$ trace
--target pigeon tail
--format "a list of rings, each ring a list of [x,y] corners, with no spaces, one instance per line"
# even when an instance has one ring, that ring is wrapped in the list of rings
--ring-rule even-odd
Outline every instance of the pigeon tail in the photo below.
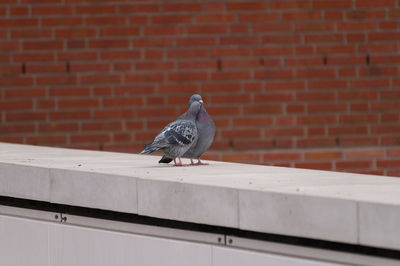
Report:
[[[167,164],[173,161],[173,159],[171,158],[169,158],[164,155],[159,161],[159,163],[167,163]]]
[[[152,143],[145,145],[144,150],[139,154],[149,154],[155,151],[159,150],[159,148],[151,144],[154,144]]]

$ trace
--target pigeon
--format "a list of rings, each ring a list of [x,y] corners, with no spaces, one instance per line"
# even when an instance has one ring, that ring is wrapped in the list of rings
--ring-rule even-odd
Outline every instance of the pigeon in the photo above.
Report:
[[[196,144],[192,145],[189,150],[186,151],[182,157],[190,158],[191,165],[207,165],[207,163],[202,163],[200,159],[201,155],[210,147],[213,141],[215,133],[215,126],[214,122],[207,112],[203,104],[202,98],[199,94],[195,94],[191,96],[189,103],[189,107],[194,102],[201,102],[201,108],[196,118],[196,125],[199,136]],[[173,160],[167,156],[163,156],[159,163],[168,163]],[[194,157],[199,161],[196,163],[192,162]]]
[[[174,160],[175,166],[184,166],[180,158],[191,146],[197,143],[198,137],[198,133],[196,125],[195,120],[201,108],[202,102],[198,101],[194,101],[190,106],[189,110],[178,118],[177,120],[168,124],[155,138],[151,143],[145,145],[144,149],[140,154],[149,154],[155,151],[160,150],[164,151],[164,156],[171,159],[171,161]],[[176,158],[178,158],[179,162],[176,162]]]

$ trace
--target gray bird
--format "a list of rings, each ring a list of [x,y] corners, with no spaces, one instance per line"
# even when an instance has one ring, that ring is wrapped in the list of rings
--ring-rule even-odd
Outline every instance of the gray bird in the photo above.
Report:
[[[208,163],[201,163],[200,158],[205,151],[210,147],[213,141],[215,133],[215,126],[214,122],[207,112],[203,104],[202,98],[199,94],[195,94],[191,96],[189,103],[190,107],[193,102],[201,102],[201,108],[196,118],[196,125],[198,132],[199,136],[196,144],[192,145],[189,150],[186,151],[182,157],[190,158],[192,165],[204,165]],[[172,159],[165,155],[164,155],[158,163],[168,163],[172,161]],[[199,159],[197,163],[193,162],[193,158]]]
[[[171,159],[171,161],[174,160],[175,166],[183,166],[182,162],[180,158],[191,146],[197,143],[198,137],[198,131],[196,125],[195,120],[201,108],[202,102],[198,101],[194,101],[190,106],[189,110],[178,118],[176,121],[172,122],[165,127],[155,138],[150,144],[147,144],[141,154],[148,154],[161,149],[166,157]],[[180,162],[176,163],[176,158],[178,158]]]

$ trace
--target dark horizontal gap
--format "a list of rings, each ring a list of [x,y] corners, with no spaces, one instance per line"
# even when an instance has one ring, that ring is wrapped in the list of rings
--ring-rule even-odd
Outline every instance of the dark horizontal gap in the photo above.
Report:
[[[0,196],[0,205],[24,208],[59,213],[64,213],[79,216],[131,223],[149,225],[170,228],[187,230],[201,232],[229,235],[245,238],[279,243],[300,246],[352,253],[358,254],[396,259],[400,259],[400,251],[389,249],[344,243],[322,240],[299,237],[257,232],[219,226],[215,226],[202,224],[164,219],[126,213],[97,209],[58,204],[40,201],[23,199],[10,197]]]

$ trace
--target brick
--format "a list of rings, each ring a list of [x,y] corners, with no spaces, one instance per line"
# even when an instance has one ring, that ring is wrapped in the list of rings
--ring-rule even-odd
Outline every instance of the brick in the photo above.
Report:
[[[73,132],[78,131],[79,127],[78,128],[78,123],[56,123],[52,122],[52,123],[38,125],[38,131],[40,132],[47,133],[62,132],[60,133],[67,132]]]
[[[90,17],[90,16],[85,19],[86,25],[91,26],[97,26],[116,25],[125,25],[127,20],[126,17],[122,16],[118,17],[109,16],[99,17]]]
[[[337,126],[329,127],[328,130],[328,134],[333,136],[350,135],[363,135],[367,134],[368,130],[367,126],[366,125],[354,126],[350,126],[340,125],[342,126]]]
[[[244,90],[247,92],[257,92],[262,91],[264,86],[263,85],[262,83],[256,82],[246,82],[244,85]]]
[[[154,117],[170,117],[176,115],[176,113],[174,109],[172,108],[167,108],[153,107],[151,108],[144,108],[137,110],[137,115],[143,117],[147,118]]]
[[[76,63],[74,62],[70,64],[70,71],[73,72],[106,72],[110,70],[110,65],[106,63]]]
[[[211,73],[211,79],[214,80],[245,80],[250,78],[250,73],[246,71],[225,71],[223,72],[215,72]]]
[[[198,86],[194,84],[161,84],[159,85],[158,86],[158,91],[161,93],[190,93],[194,92],[198,90]]]
[[[336,146],[336,140],[333,138],[320,137],[318,138],[315,137],[311,138],[298,138],[296,142],[297,147],[307,148],[318,147],[332,147]]]
[[[61,144],[65,144],[67,141],[67,137],[64,135],[45,135],[41,136],[30,136],[26,137],[26,142],[27,144],[36,145],[47,145],[52,144],[50,145]]]
[[[335,124],[337,121],[337,119],[335,115],[308,115],[306,116],[298,116],[297,119],[297,124],[302,125],[318,125],[331,124]]]
[[[292,67],[311,66],[320,66],[324,65],[324,61],[322,57],[314,57],[310,58],[288,58],[284,61],[286,66]]]
[[[360,53],[365,53],[369,52],[374,53],[389,53],[396,52],[397,50],[397,45],[393,43],[388,43],[390,44],[360,44],[358,49]]]
[[[356,49],[354,45],[343,45],[339,44],[341,45],[318,45],[316,49],[316,53],[319,54],[351,54],[355,53]]]
[[[305,82],[303,81],[268,81],[266,87],[267,90],[301,90],[305,89]]]
[[[52,41],[49,40],[45,41],[27,41],[23,43],[23,49],[26,50],[59,50],[63,49],[64,46],[62,41]]]
[[[77,82],[77,78],[76,76],[72,76],[68,75],[66,76],[45,76],[37,77],[36,81],[38,85],[67,85],[76,84]]]
[[[356,0],[356,7],[359,8],[369,8],[388,7],[395,7],[396,3],[396,0],[382,0],[378,2],[377,2],[373,0]]]
[[[120,122],[111,122],[105,121],[107,122],[87,122],[82,124],[82,130],[85,131],[117,131],[122,130],[122,123]]]
[[[26,67],[26,73],[61,73],[66,72],[66,68],[67,70],[66,64],[27,64]]]
[[[230,36],[228,37],[221,37],[220,40],[220,44],[223,45],[255,45],[259,43],[259,39],[258,36],[248,36],[244,37]]]
[[[217,61],[215,60],[193,60],[189,61],[180,61],[179,64],[179,69],[216,69],[217,67]]]
[[[59,17],[46,17],[42,18],[42,25],[46,27],[67,26],[79,26],[83,25],[83,18],[81,17],[61,17],[57,16]]]
[[[69,109],[84,108],[82,109],[98,107],[99,105],[99,100],[97,99],[75,99],[71,100],[58,100],[58,107],[61,109]]]
[[[251,54],[251,50],[249,48],[241,47],[226,47],[222,48],[212,48],[210,52],[210,55],[215,57],[219,57],[232,56],[232,57],[237,56],[237,57],[242,56],[248,56]]]
[[[83,14],[98,15],[103,14],[101,15],[108,14],[112,14],[116,12],[116,6],[114,5],[102,5],[98,4],[96,5],[80,5],[76,6],[75,12],[78,14]]]
[[[327,62],[328,65],[362,65],[366,63],[366,58],[363,56],[351,56],[341,57],[331,56],[333,57],[328,57]]]
[[[117,106],[126,107],[142,105],[143,103],[143,101],[141,97],[128,97],[130,98],[125,97],[123,98],[109,98],[103,99],[103,105],[106,107],[119,107]]]
[[[372,158],[376,158],[383,157],[385,153],[384,149],[358,149],[356,150],[345,151],[344,153],[346,159],[355,159]]]
[[[100,36],[108,37],[109,36],[113,37],[118,36],[139,36],[140,34],[140,28],[138,27],[120,27],[116,28],[101,28],[100,31]]]
[[[353,3],[352,2],[354,1],[350,0],[315,0],[314,2],[313,0],[312,7],[315,8],[328,9],[333,8],[337,9],[342,8],[351,8]]]
[[[288,92],[283,92],[285,93],[278,93],[258,94],[254,94],[254,102],[257,103],[261,103],[265,102],[268,103],[281,102],[285,102],[283,103],[289,102],[293,100],[293,94]]]
[[[25,77],[21,76],[17,77],[6,77],[2,76],[4,77],[0,77],[0,86],[22,86],[31,86],[33,85],[33,81],[32,77]]]
[[[381,135],[388,134],[392,134],[396,132],[400,132],[400,125],[379,125],[375,126],[371,126],[371,132],[372,134]]]
[[[228,32],[228,28],[226,25],[222,25],[216,24],[214,25],[189,25],[187,26],[187,30],[188,34],[207,34],[205,35],[214,34],[224,34]]]
[[[228,153],[222,154],[222,160],[225,161],[243,163],[259,163],[261,158],[260,154],[256,153],[245,153],[241,152],[243,153]]]
[[[330,160],[339,159],[343,158],[343,155],[341,151],[336,151],[327,150],[323,151],[319,151],[305,152],[305,156],[304,154],[306,160]]]
[[[311,89],[346,89],[347,87],[347,81],[345,80],[312,80],[308,81],[308,88]]]
[[[56,105],[55,100],[36,100],[36,108],[39,109],[54,109]]]
[[[46,120],[46,113],[42,112],[18,112],[14,113],[6,113],[5,120],[8,122],[13,122],[32,121],[42,121]]]
[[[378,120],[378,115],[376,114],[352,114],[350,115],[340,115],[339,118],[339,122],[342,123],[358,124],[359,123],[363,124],[364,123],[376,123]]]
[[[235,14],[200,14],[196,16],[195,17],[195,21],[198,23],[222,23],[233,22],[235,18],[234,15]]]
[[[219,83],[206,83],[202,84],[202,91],[209,93],[214,92],[237,92],[241,90],[241,87],[239,83],[223,82],[224,83],[217,82]]]
[[[166,4],[162,5],[162,10],[166,12],[198,12],[202,10],[202,4],[200,3],[178,3],[180,4],[174,3],[170,3],[172,4],[164,3]]]
[[[279,114],[283,112],[282,106],[278,105],[253,105],[251,106],[247,106],[243,107],[243,113],[246,114]]]
[[[295,113],[303,113],[305,112],[305,108],[304,105],[298,104],[288,104],[286,107],[286,112],[290,114]]]
[[[135,74],[126,74],[125,77],[125,82],[130,83],[145,82],[149,83],[156,82],[160,82],[164,81],[164,75],[161,73],[139,73]]]
[[[368,34],[368,40],[371,42],[381,42],[396,41],[394,40],[399,41],[400,39],[400,32],[394,32],[396,33],[390,32],[372,32]]]
[[[134,47],[147,47],[145,48],[152,47],[172,47],[174,43],[174,39],[170,37],[160,37],[156,38],[146,38],[134,39],[133,42]]]
[[[207,80],[207,73],[205,72],[181,72],[177,73],[169,73],[168,76],[168,80],[174,82],[193,81],[202,81]]]
[[[307,130],[307,135],[311,137],[316,136],[324,136],[326,135],[326,131],[325,128],[319,127],[309,127]]]
[[[313,101],[334,101],[336,98],[335,93],[331,92],[297,92],[296,95],[296,100],[299,101],[308,101],[306,102]]]
[[[255,71],[254,76],[257,79],[285,79],[292,78],[293,76],[293,71],[291,70],[265,70],[263,71]]]
[[[179,46],[213,46],[217,43],[217,39],[213,37],[185,37],[183,38],[177,38],[176,41],[176,45]]]
[[[336,76],[336,72],[335,69],[315,68],[309,68],[305,69],[297,69],[296,72],[296,77],[301,78],[333,78]]]
[[[325,11],[325,19],[328,20],[343,20],[344,16],[343,12],[341,10],[339,11]]]
[[[120,83],[121,79],[121,77],[120,75],[112,74],[102,74],[104,75],[98,74],[92,74],[90,75],[81,76],[80,78],[80,82],[83,84],[89,84],[108,83]]]
[[[397,76],[398,74],[398,68],[393,66],[393,67],[374,66],[372,67],[359,69],[359,75],[362,76]]]
[[[83,38],[94,37],[98,34],[96,34],[96,29],[92,28],[71,28],[69,29],[56,29],[55,32],[55,37],[58,38]]]
[[[297,162],[296,164],[295,162],[295,167],[298,168],[312,169],[319,170],[331,170],[333,169],[332,162]]]
[[[192,16],[190,15],[181,15],[176,14],[172,15],[153,15],[151,19],[152,23],[157,24],[169,24],[186,23],[190,23],[192,20]]]
[[[250,150],[255,149],[253,150],[266,149],[273,148],[273,142],[270,140],[252,140],[248,139],[244,140],[236,139],[232,141],[233,146],[232,147],[236,150]]]
[[[3,134],[24,133],[33,133],[35,130],[35,125],[31,124],[6,124],[4,125],[0,125],[0,132]]]
[[[6,89],[5,92],[5,97],[8,98],[25,98],[42,97],[46,96],[46,89],[42,88],[31,88],[27,89]]]
[[[263,158],[264,162],[275,161],[296,161],[301,160],[302,156],[303,155],[299,152],[271,152],[269,153],[265,153],[263,154]]]
[[[266,137],[286,137],[303,136],[304,134],[304,129],[302,128],[278,128],[272,129],[274,128],[267,128],[269,129],[265,129],[264,132]]]
[[[75,120],[80,119],[78,120],[87,119],[91,118],[91,116],[90,111],[86,110],[81,110],[77,111],[71,110],[64,110],[66,111],[61,111],[51,112],[50,115],[50,119],[53,120],[57,121],[60,120]]]
[[[256,23],[258,24],[253,24],[252,27],[253,32],[280,32],[278,33],[287,32],[291,32],[293,27],[292,26],[291,24],[287,23],[270,23],[266,24]]]
[[[377,26],[375,25],[377,25],[375,21],[351,21],[347,22],[343,22],[337,23],[337,26],[338,30],[343,31],[367,31],[376,30]]]
[[[157,4],[124,4],[119,6],[119,12],[122,13],[149,13],[158,12],[159,10],[159,5]]]
[[[209,106],[211,107],[207,107],[207,111],[212,115],[218,116],[219,115],[225,115],[223,116],[230,115],[238,115],[240,110],[238,106],[231,106],[227,107],[227,106],[220,107],[214,106]]]
[[[148,17],[146,16],[134,15],[136,16],[130,16],[129,19],[129,24],[133,24],[134,25],[139,24],[137,25],[143,24],[147,24],[148,22]]]
[[[350,100],[373,100],[377,99],[378,95],[378,92],[376,91],[356,90],[358,91],[353,91],[339,92],[338,95],[338,99],[347,101]]]
[[[36,18],[14,18],[10,19],[4,18],[0,18],[0,28],[5,27],[5,28],[14,27],[37,27],[39,23],[39,20]]]
[[[116,86],[114,89],[114,93],[117,95],[122,95],[120,94],[127,95],[135,95],[138,93],[145,93],[150,94],[154,92],[154,86],[150,85],[132,85],[130,86]]]
[[[141,57],[141,55],[140,51],[136,50],[124,51],[126,50],[121,50],[119,51],[105,51],[101,52],[101,58],[105,60],[116,60],[137,59]]]
[[[53,15],[71,15],[72,13],[72,7],[70,6],[65,5],[63,6],[33,6],[32,9],[32,13],[34,16]]]
[[[348,33],[347,32],[346,37],[349,43],[362,43],[366,41],[366,35],[363,33]]]
[[[335,113],[346,112],[347,110],[347,104],[345,103],[333,103],[315,104],[311,104],[311,103],[307,105],[307,112],[310,113]]]
[[[63,87],[61,88],[50,88],[49,92],[50,96],[57,97],[65,97],[84,96],[89,96],[90,94],[90,88],[88,87]]]
[[[286,21],[290,21],[305,20],[309,21],[314,20],[321,20],[322,18],[322,13],[318,11],[297,11],[295,12],[286,12],[282,13],[282,19]]]
[[[27,28],[29,29],[13,29],[11,32],[11,38],[14,39],[25,39],[36,38],[51,38],[52,36],[52,31],[49,29],[31,29]]]
[[[213,104],[217,104],[236,103],[246,103],[250,101],[250,97],[249,95],[237,94],[231,94],[227,95],[225,94],[223,95],[213,95],[211,98]]]
[[[300,43],[301,39],[299,35],[295,35],[289,34],[291,35],[266,35],[262,36],[261,40],[263,44],[295,44]]]
[[[350,81],[350,88],[388,88],[389,86],[389,80],[385,79],[361,79],[357,80],[354,80]]]
[[[95,109],[93,118],[95,119],[99,119],[103,120],[106,119],[114,119],[132,118],[134,117],[134,113],[133,110],[129,109],[108,109],[106,110],[96,110]]]
[[[256,138],[260,137],[260,130],[258,129],[234,129],[232,130],[222,130],[220,134],[221,134],[222,138],[236,139],[239,138]]]
[[[372,161],[338,161],[335,163],[337,169],[367,169],[372,167]]]
[[[101,143],[110,141],[110,136],[107,134],[80,134],[78,135],[71,135],[70,138],[71,142],[76,143],[86,143],[99,142]]]
[[[128,48],[129,46],[129,40],[121,39],[108,39],[106,40],[103,39],[99,40],[90,40],[89,43],[89,47],[91,48],[100,49],[104,49],[123,48]]]
[[[170,58],[200,58],[204,57],[208,55],[208,51],[205,49],[181,49],[175,50],[168,50],[167,53],[167,57]]]
[[[12,110],[28,110],[33,108],[33,102],[29,100],[21,100],[19,101],[0,101],[0,109],[1,111]]]
[[[60,60],[67,61],[82,61],[97,60],[98,56],[97,57],[97,52],[88,51],[86,52],[60,52],[57,54],[57,58]]]
[[[3,76],[8,76],[12,75],[21,74],[22,72],[22,66],[20,65],[0,65],[0,75]]]
[[[29,13],[29,8],[24,6],[19,6],[15,7],[11,7],[9,8],[10,12],[10,15],[13,16],[27,16]]]
[[[246,1],[248,2],[234,2],[225,4],[227,5],[226,7],[228,11],[241,11],[256,10],[258,11],[266,9],[266,3],[264,2],[250,2]]]
[[[361,146],[377,146],[378,144],[378,138],[376,137],[359,137],[361,136],[355,137],[346,137],[344,136],[339,138],[340,144],[340,146],[347,147],[354,146],[352,147]]]
[[[274,21],[278,21],[280,18],[280,14],[275,12],[270,12],[266,13],[264,12],[262,13],[251,13],[239,14],[239,21],[242,22],[261,22]]]
[[[183,26],[179,25],[170,25],[166,26],[149,26],[144,28],[144,34],[147,35],[179,35],[183,34],[185,30]]]
[[[143,127],[143,122],[141,121],[126,121],[125,124],[125,128],[128,130],[133,130],[142,129]],[[164,125],[167,124],[166,122]]]
[[[239,117],[235,117],[233,120],[233,126],[236,127],[251,127],[268,126],[272,125],[272,123],[273,119],[270,117],[245,117],[247,118]]]
[[[344,37],[344,35],[342,34],[328,34],[330,35],[324,34],[308,34],[304,36],[306,44],[307,43],[343,43]]]
[[[310,1],[302,0],[284,1],[274,0],[276,1],[271,1],[269,7],[271,9],[285,10],[286,9],[309,9],[311,6]]]

